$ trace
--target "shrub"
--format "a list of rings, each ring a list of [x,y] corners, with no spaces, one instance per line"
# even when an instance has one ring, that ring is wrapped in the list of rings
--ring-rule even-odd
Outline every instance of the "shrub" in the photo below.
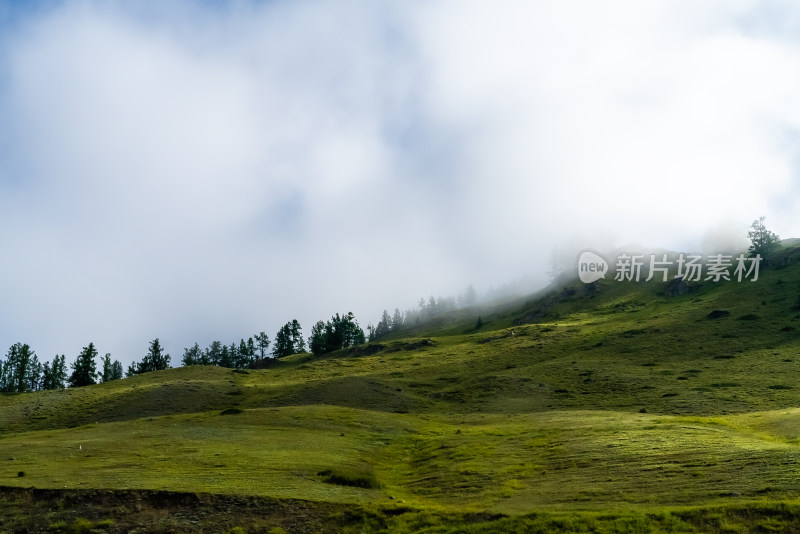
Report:
[[[340,470],[332,470],[328,469],[317,473],[325,478],[324,482],[336,485],[369,489],[379,488],[379,484],[373,473],[364,472],[359,473],[353,472],[348,472]]]

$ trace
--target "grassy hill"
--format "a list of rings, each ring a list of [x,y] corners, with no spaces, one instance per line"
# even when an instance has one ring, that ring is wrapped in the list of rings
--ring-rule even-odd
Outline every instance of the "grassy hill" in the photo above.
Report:
[[[306,354],[290,357],[265,370],[237,371],[213,367],[178,368],[85,388],[0,396],[0,532],[27,529],[123,531],[225,531],[237,526],[248,532],[290,531],[524,532],[741,532],[800,528],[800,249],[789,246],[757,282],[698,282],[684,295],[667,297],[664,283],[599,281],[595,291],[574,282],[539,295],[487,308],[464,310],[419,325],[394,338],[318,357]],[[479,314],[485,325],[474,329]]]

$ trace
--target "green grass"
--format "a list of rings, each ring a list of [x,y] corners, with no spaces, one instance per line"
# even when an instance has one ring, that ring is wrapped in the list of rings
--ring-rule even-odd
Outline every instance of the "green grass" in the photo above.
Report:
[[[727,416],[675,416],[603,411],[554,411],[522,415],[479,414],[421,417],[326,406],[249,409],[235,416],[220,416],[218,412],[170,416],[7,435],[0,441],[4,457],[0,462],[0,478],[5,485],[22,487],[148,489],[254,495],[363,504],[397,502],[424,508],[476,510],[513,514],[556,508],[597,509],[627,505],[645,506],[711,504],[736,500],[792,499],[798,496],[797,480],[800,473],[800,409]]]
[[[244,373],[209,367],[180,368],[74,390],[0,396],[0,486],[70,489],[156,490],[312,501],[345,506],[349,512],[327,518],[337,529],[409,531],[462,524],[476,531],[637,531],[642,528],[666,532],[767,530],[797,524],[796,504],[800,498],[800,380],[800,312],[794,309],[800,289],[800,265],[762,272],[759,282],[702,284],[685,296],[667,298],[661,284],[601,282],[596,296],[584,295],[581,287],[474,311],[464,311],[417,326],[404,336],[320,357],[296,354],[272,368]],[[729,311],[727,316],[709,320],[711,310]],[[473,328],[479,312],[485,325],[477,331]],[[405,507],[399,513],[386,512],[393,506]]]

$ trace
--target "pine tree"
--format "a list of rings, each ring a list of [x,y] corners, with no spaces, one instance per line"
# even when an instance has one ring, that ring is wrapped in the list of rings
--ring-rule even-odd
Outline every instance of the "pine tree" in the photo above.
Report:
[[[169,354],[165,354],[158,338],[156,338],[150,343],[147,355],[138,363],[133,363],[128,369],[128,376],[167,369],[171,358]]]
[[[380,320],[375,330],[375,339],[379,339],[387,335],[391,332],[392,328],[392,320],[390,316],[388,311],[384,309]]]
[[[439,311],[439,305],[437,301],[433,295],[431,295],[428,300],[428,303],[426,309],[428,316],[436,315]]]
[[[327,345],[326,338],[326,331],[325,324],[323,321],[319,321],[312,326],[311,334],[308,340],[309,349],[313,354],[317,355],[325,353]]]
[[[365,337],[363,331],[359,326],[352,312],[347,312],[349,313],[341,317],[339,327],[342,331],[341,340],[342,344],[340,348],[345,348],[358,345],[365,342]]]
[[[391,331],[394,332],[400,330],[404,325],[404,319],[401,311],[397,308],[396,308],[393,316],[391,322]]]
[[[248,363],[247,367],[254,367],[256,362],[256,348],[254,340],[251,336],[247,341],[247,345]]]
[[[158,338],[155,338],[150,345],[148,355],[152,364],[152,370],[156,371],[168,369],[170,366],[170,355],[165,353],[161,346]]]
[[[247,344],[244,339],[241,339],[239,345],[237,353],[237,357],[235,360],[236,368],[243,369],[249,367],[250,363],[250,359],[249,350]]]
[[[84,347],[82,351],[76,359],[72,366],[73,371],[68,380],[70,387],[79,387],[96,384],[97,373],[95,359],[98,353],[92,342],[86,347]]]
[[[122,364],[119,360],[115,360],[112,364],[112,380],[118,380],[123,378],[123,368]]]
[[[213,365],[210,353],[210,348],[205,348],[201,353],[199,357],[198,365]]]
[[[291,323],[286,323],[276,334],[273,346],[272,354],[274,358],[278,358],[294,354],[294,347],[292,341]]]
[[[185,366],[198,365],[202,365],[202,352],[197,342],[190,348],[185,348],[183,357],[182,358],[182,365]]]
[[[302,335],[300,323],[296,319],[291,322],[291,340],[293,353],[300,353],[305,352],[305,343]]]
[[[101,382],[105,383],[111,380],[112,364],[111,357],[110,353],[106,353],[102,359],[101,358],[102,363]]]
[[[48,390],[63,389],[67,378],[65,356],[63,355],[55,355],[52,362],[46,362],[43,367],[42,378],[42,389]]]
[[[234,366],[232,361],[229,347],[226,345],[222,345],[220,350],[219,357],[217,365],[222,367],[231,368]]]
[[[312,352],[317,355],[364,343],[366,339],[363,331],[359,326],[352,312],[345,315],[335,314],[326,324],[319,320],[312,329],[312,334],[309,338],[309,345]]]
[[[749,249],[750,254],[754,255],[758,254],[768,262],[772,255],[778,248],[780,244],[780,239],[778,235],[767,229],[764,222],[766,217],[762,216],[751,224],[751,229],[748,233],[748,237],[751,241],[751,245]]]
[[[123,378],[123,370],[121,362],[117,360],[111,361],[111,357],[110,353],[107,353],[102,359],[102,364],[103,366],[101,376],[101,382],[104,383]]]
[[[19,349],[19,342],[10,347],[6,355],[5,361],[0,361],[0,391],[5,392],[12,392],[16,391],[16,387],[17,381],[16,377],[17,357],[17,353]]]
[[[236,367],[242,369],[249,368],[253,366],[255,362],[255,347],[253,339],[249,338],[246,342],[243,338],[240,341],[236,362]]]
[[[26,385],[29,391],[37,391],[41,389],[42,385],[42,372],[43,368],[38,359],[37,355],[33,353],[28,367],[26,371]]]
[[[65,387],[67,380],[67,368],[65,355],[63,354],[54,358],[52,366],[52,371],[55,383],[57,385],[57,389],[62,389]]]
[[[221,365],[220,361],[222,357],[222,350],[224,346],[221,342],[214,340],[206,351],[206,356],[205,360],[207,361],[206,365]]]
[[[38,357],[34,360],[35,354],[27,344],[17,343],[10,347],[3,365],[1,390],[7,392],[23,392],[31,390],[32,375],[36,370],[31,368],[38,363]]]
[[[52,387],[49,387],[51,382],[50,383],[51,377],[51,362],[45,362],[42,367],[42,376],[41,389],[43,390],[56,389]]]
[[[240,357],[238,347],[235,342],[230,344],[228,352],[229,358],[229,364],[224,367],[236,368],[238,364]]]
[[[302,336],[301,328],[300,324],[296,319],[287,323],[280,329],[276,335],[272,351],[273,357],[281,357],[303,352],[305,352],[305,341]]]
[[[267,355],[267,350],[270,344],[270,340],[267,334],[263,331],[258,334],[254,336],[260,355],[260,359],[265,359]]]

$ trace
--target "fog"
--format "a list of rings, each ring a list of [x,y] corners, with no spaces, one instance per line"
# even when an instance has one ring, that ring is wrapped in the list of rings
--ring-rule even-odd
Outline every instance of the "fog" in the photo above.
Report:
[[[679,251],[746,245],[747,227],[761,214],[781,237],[800,237],[797,133],[800,129],[799,7],[789,2],[537,2],[175,1],[0,2],[0,352],[17,341],[29,343],[43,361],[63,352],[70,362],[88,342],[126,364],[145,355],[149,341],[158,336],[177,365],[184,347],[217,339],[229,343],[263,330],[271,336],[288,320],[299,319],[307,336],[314,321],[352,310],[362,325],[377,321],[383,308],[410,308],[427,295],[457,296],[471,283],[479,294],[522,279],[528,288],[546,284],[554,253],[589,248],[607,250],[632,244]]]

